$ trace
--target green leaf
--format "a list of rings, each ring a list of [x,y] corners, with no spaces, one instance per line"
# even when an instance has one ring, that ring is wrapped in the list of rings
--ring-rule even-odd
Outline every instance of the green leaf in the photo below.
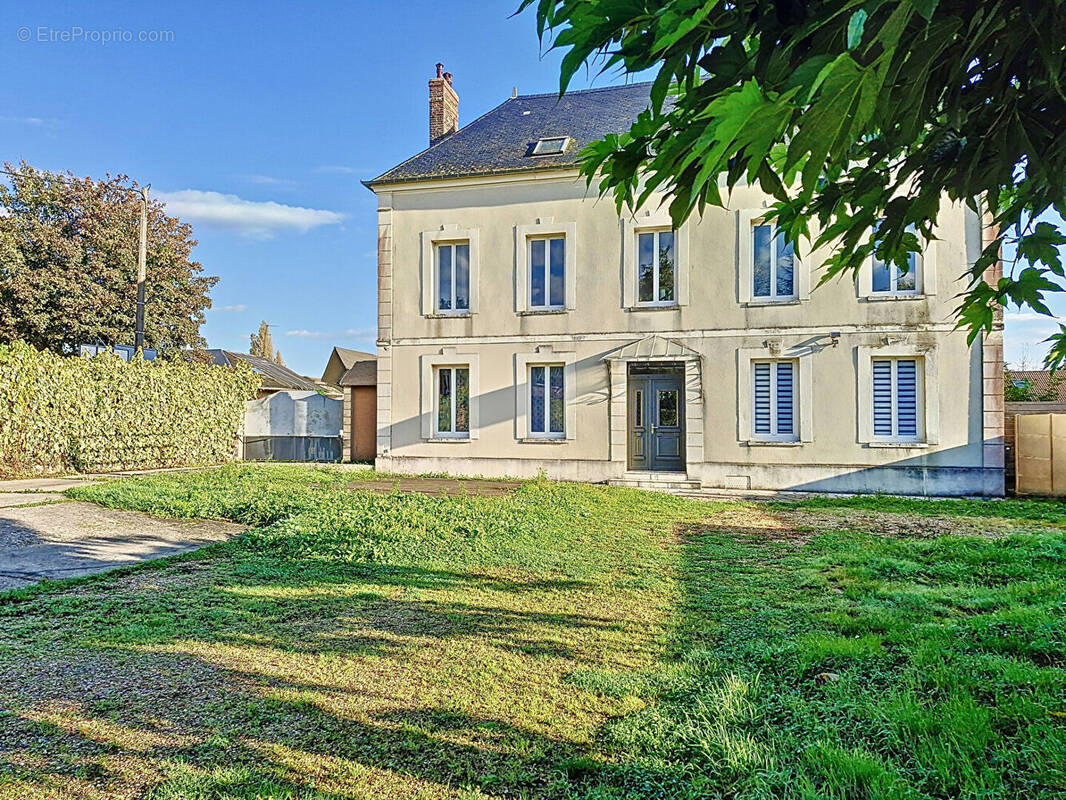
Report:
[[[854,50],[861,42],[866,22],[868,15],[865,9],[860,8],[852,14],[847,27],[847,50]]]

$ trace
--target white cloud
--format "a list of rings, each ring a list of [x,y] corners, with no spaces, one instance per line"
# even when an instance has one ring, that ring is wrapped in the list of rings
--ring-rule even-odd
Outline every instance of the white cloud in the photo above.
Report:
[[[247,306],[244,304],[236,304],[234,305],[227,305],[218,307],[212,310],[222,312],[242,312],[246,310]]]
[[[346,339],[353,340],[368,341],[376,339],[377,333],[376,329],[348,329],[341,331],[313,331],[302,329],[285,331],[285,336],[289,337],[319,339],[330,339],[339,340]]]
[[[320,226],[338,224],[346,217],[338,212],[286,205],[271,201],[262,202],[247,200],[234,195],[191,189],[174,192],[160,192],[157,196],[166,203],[168,212],[186,220],[236,231],[242,234],[262,238],[270,238],[279,232],[292,231],[303,233]]]
[[[359,170],[353,167],[340,165],[326,165],[315,168],[314,172],[318,174],[325,174],[346,175],[355,173]]]
[[[246,182],[257,185],[275,186],[282,187],[291,187],[296,185],[296,181],[259,174],[240,174],[235,177]]]

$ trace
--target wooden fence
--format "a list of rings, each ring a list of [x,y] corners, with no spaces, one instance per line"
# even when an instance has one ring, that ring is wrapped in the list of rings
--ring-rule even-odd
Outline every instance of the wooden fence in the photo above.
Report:
[[[1019,414],[1014,417],[1015,489],[1017,495],[1029,494],[1057,496],[1066,496],[1066,414],[1049,413],[1045,414]]]
[[[1016,492],[1016,480],[1015,471],[1017,458],[1016,449],[1015,418],[1020,415],[1037,414],[1041,415],[1066,413],[1066,403],[1058,402],[1007,402],[1005,406],[1004,421],[1005,466],[1005,483],[1008,494]]]

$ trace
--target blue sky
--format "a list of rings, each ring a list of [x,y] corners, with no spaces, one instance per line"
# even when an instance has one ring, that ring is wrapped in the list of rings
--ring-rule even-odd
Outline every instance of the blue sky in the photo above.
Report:
[[[199,245],[195,253],[208,274],[221,276],[203,332],[211,346],[246,350],[250,333],[266,319],[287,363],[304,374],[320,375],[333,344],[372,350],[375,333],[375,220],[373,195],[359,184],[425,147],[427,140],[427,82],[439,60],[454,74],[464,123],[508,98],[514,85],[524,94],[557,88],[558,55],[541,56],[532,13],[510,18],[519,1],[363,2],[348,3],[182,3],[6,3],[0,6],[0,71],[7,77],[0,92],[0,159],[101,178],[106,173],[126,173],[166,196],[173,211],[194,225]],[[1046,320],[1012,314],[1008,328],[1008,360],[1018,360],[1024,348],[1038,362],[1044,349],[1037,343],[1053,326]],[[574,88],[592,85],[581,75]],[[607,75],[596,86],[619,81]]]

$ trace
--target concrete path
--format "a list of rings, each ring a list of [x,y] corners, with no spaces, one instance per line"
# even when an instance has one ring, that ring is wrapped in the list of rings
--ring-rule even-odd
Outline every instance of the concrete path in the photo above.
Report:
[[[53,498],[63,500],[61,495],[38,492],[14,493],[1,493],[0,501],[0,591],[26,586],[44,579],[58,579],[90,574],[187,551],[232,537],[243,530],[242,526],[225,522],[198,520],[192,521],[158,519],[145,514],[107,509],[89,503],[66,501],[37,505],[11,502],[19,497],[31,503],[41,503]]]
[[[35,478],[8,480],[0,480],[0,492],[4,493],[13,492],[61,492],[73,487],[90,485],[100,482],[99,478],[65,477],[57,478]]]

